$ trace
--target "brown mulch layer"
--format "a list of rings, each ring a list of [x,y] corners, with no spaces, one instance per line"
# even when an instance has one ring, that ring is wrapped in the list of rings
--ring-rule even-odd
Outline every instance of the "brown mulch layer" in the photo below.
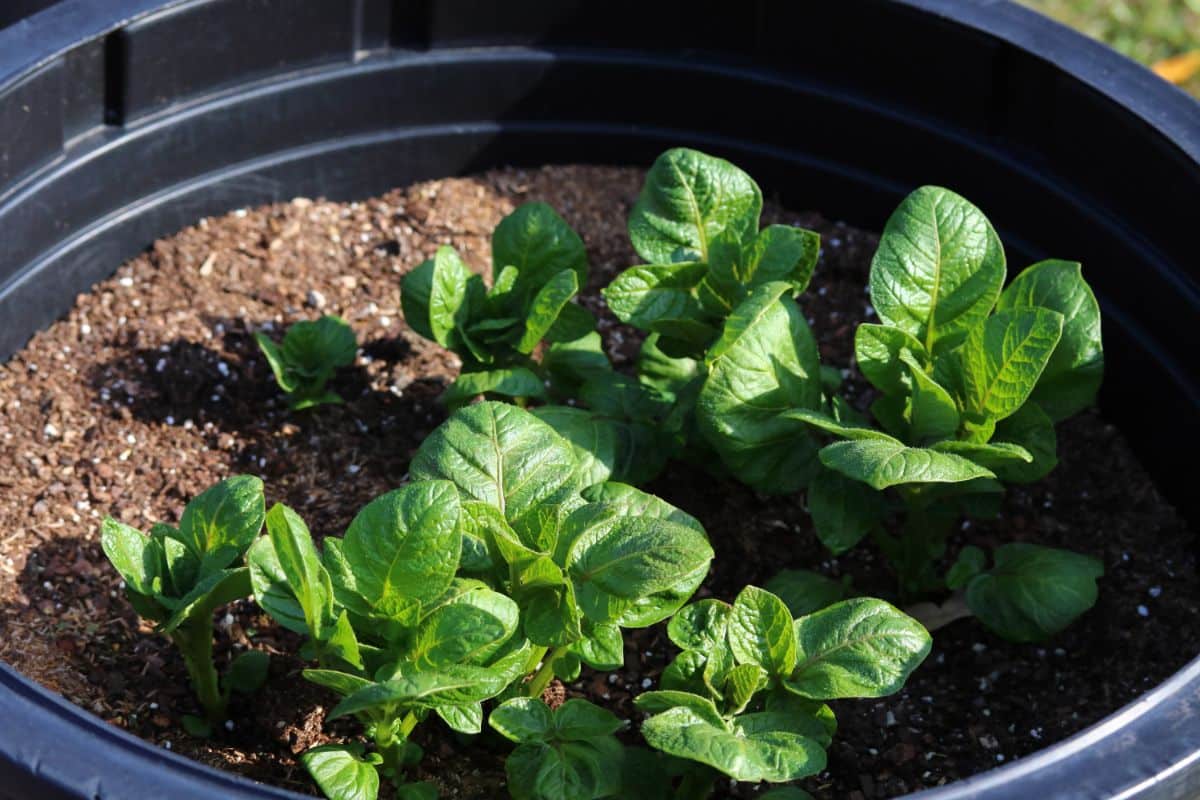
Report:
[[[363,503],[401,483],[416,446],[444,417],[435,399],[457,370],[457,359],[408,330],[399,311],[399,277],[448,242],[481,272],[489,265],[489,232],[503,215],[525,200],[547,200],[581,233],[589,249],[593,274],[583,301],[599,314],[605,340],[618,366],[629,366],[640,339],[606,312],[597,290],[634,259],[623,226],[643,176],[633,168],[551,167],[424,183],[358,204],[297,200],[201,221],[129,262],[0,369],[0,659],[114,724],[203,762],[300,791],[315,791],[295,756],[308,747],[354,731],[323,725],[332,697],[300,679],[294,637],[278,629],[248,600],[218,618],[218,658],[252,647],[276,654],[265,690],[236,704],[233,723],[208,742],[187,736],[179,719],[195,711],[180,657],[133,614],[97,544],[99,521],[108,514],[146,530],[155,520],[175,521],[188,498],[223,477],[247,471],[264,477],[269,499],[296,507],[318,536],[339,535]],[[969,619],[937,632],[931,657],[896,697],[836,704],[840,725],[827,771],[803,784],[819,798],[887,798],[947,782],[1011,761],[1078,731],[1156,685],[1200,651],[1199,593],[1192,531],[1156,490],[1118,431],[1093,411],[1060,426],[1060,466],[1046,481],[1012,491],[997,522],[964,524],[959,544],[1027,540],[1096,554],[1106,565],[1098,607],[1047,645],[1015,645],[998,640]],[[767,498],[678,464],[650,487],[703,520],[719,554],[703,593],[730,599],[746,582],[762,583],[784,566],[853,575],[860,592],[888,594],[892,579],[867,546],[835,560],[817,544],[800,496]],[[334,383],[347,405],[290,414],[250,334],[325,312],[349,319],[362,343],[361,356]],[[802,299],[827,363],[849,368],[854,325],[872,316],[864,288],[875,236],[811,215],[769,207],[768,221],[801,224],[821,231],[824,250],[813,285]],[[470,743],[430,721],[417,735],[427,752],[420,775],[440,782],[445,797],[501,797],[505,746],[486,735]],[[637,721],[631,699],[656,683],[672,652],[661,627],[629,636],[625,669],[609,674],[588,673],[570,689]],[[721,782],[720,793],[749,798],[756,788]]]

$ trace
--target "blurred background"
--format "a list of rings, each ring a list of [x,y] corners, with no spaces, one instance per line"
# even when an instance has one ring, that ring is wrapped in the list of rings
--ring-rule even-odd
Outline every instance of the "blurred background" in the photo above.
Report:
[[[1107,44],[1127,56],[1148,66],[1200,100],[1200,0],[1018,0],[1021,4],[1047,15]]]
[[[1047,15],[1104,42],[1125,55],[1150,67],[1200,100],[1200,0],[1016,0],[1021,4]],[[0,0],[0,28],[51,4],[57,0]]]

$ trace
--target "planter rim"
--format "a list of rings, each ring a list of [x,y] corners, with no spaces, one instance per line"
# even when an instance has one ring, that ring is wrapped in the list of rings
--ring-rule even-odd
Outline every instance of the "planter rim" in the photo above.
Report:
[[[892,0],[900,4],[998,40],[1040,58],[1127,111],[1160,139],[1178,150],[1189,163],[1200,165],[1200,104],[1148,70],[1105,47],[1008,0]],[[1158,750],[1138,764],[1141,782],[1120,789],[1112,798],[1140,797],[1147,787],[1168,783],[1200,759],[1200,734],[1192,706],[1200,702],[1200,656],[1130,704],[1071,737],[1003,767],[942,787],[909,796],[926,800],[964,800],[969,797],[1000,797],[999,788],[1038,775],[1042,786],[1066,784],[1073,759],[1092,750],[1120,759],[1122,731],[1135,730]],[[183,787],[188,780],[201,780],[209,791],[223,790],[230,797],[301,797],[282,789],[262,786],[240,776],[215,770],[152,745],[108,724],[0,663],[0,709],[47,714],[47,736],[74,728],[113,756],[114,768],[129,773],[155,766],[176,771]],[[110,0],[100,5],[91,0],[65,0],[0,31],[0,92],[49,64],[83,40],[95,39],[148,14],[172,8],[203,4],[209,0]],[[1173,737],[1150,712],[1171,704],[1191,727],[1188,736]],[[84,790],[44,760],[34,771],[66,792]],[[0,762],[17,760],[30,752],[52,752],[0,740]],[[98,796],[112,790],[94,775],[86,792]],[[1088,763],[1100,763],[1103,757],[1092,753]],[[38,739],[38,732],[29,732],[30,743]],[[128,788],[137,779],[126,775]]]

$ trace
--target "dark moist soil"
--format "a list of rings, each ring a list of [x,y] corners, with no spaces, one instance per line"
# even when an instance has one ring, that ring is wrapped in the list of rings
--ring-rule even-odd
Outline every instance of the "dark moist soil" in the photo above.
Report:
[[[294,637],[275,627],[249,600],[235,604],[217,621],[219,658],[252,646],[275,655],[266,689],[235,704],[232,725],[207,742],[182,731],[181,716],[196,711],[179,656],[134,615],[97,543],[98,522],[108,514],[146,530],[157,520],[175,521],[188,498],[222,478],[247,471],[264,477],[269,499],[296,507],[318,536],[339,535],[362,504],[401,483],[416,446],[445,416],[435,400],[457,369],[457,360],[408,330],[399,313],[399,278],[442,244],[453,243],[477,271],[488,268],[491,228],[520,202],[545,199],[567,218],[587,243],[593,272],[583,301],[598,314],[609,351],[619,366],[629,366],[640,338],[608,315],[597,290],[634,260],[623,224],[643,178],[634,168],[554,167],[424,183],[367,202],[343,204],[303,199],[203,220],[121,267],[0,369],[0,659],[105,719],[163,747],[254,779],[313,793],[296,753],[354,731],[322,724],[334,698],[300,679]],[[1087,413],[1059,427],[1061,466],[1044,482],[1011,491],[999,521],[964,525],[957,545],[1026,540],[1095,554],[1106,564],[1098,606],[1046,646],[1008,644],[966,619],[938,632],[931,656],[896,697],[836,704],[840,726],[825,772],[802,784],[820,798],[886,798],[952,781],[1032,753],[1091,724],[1161,682],[1200,650],[1193,533],[1157,491],[1120,434],[1097,413]],[[745,583],[762,583],[784,566],[853,575],[860,591],[888,595],[893,581],[868,547],[835,560],[818,546],[799,496],[763,498],[739,485],[676,465],[650,488],[702,519],[718,554],[702,594],[731,599]],[[250,334],[324,313],[340,314],[352,323],[363,345],[360,359],[335,380],[346,406],[289,413]],[[854,325],[874,317],[864,290],[875,235],[768,204],[767,220],[813,227],[823,235],[823,255],[812,286],[801,300],[818,334],[824,362],[850,369]],[[502,797],[504,747],[485,736],[472,744],[430,721],[417,734],[427,753],[419,776],[438,781],[446,798]],[[628,637],[625,670],[588,674],[567,689],[637,721],[631,698],[654,686],[673,652],[660,626]],[[757,788],[720,782],[720,794],[749,798]],[[850,389],[864,387],[850,371]]]

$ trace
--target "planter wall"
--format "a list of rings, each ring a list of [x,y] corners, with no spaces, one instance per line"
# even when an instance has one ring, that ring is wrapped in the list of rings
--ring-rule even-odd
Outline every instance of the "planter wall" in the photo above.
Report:
[[[816,5],[765,0],[738,4],[739,15],[698,13],[691,2],[489,0],[66,0],[0,33],[0,359],[68,308],[76,295],[160,236],[228,209],[304,195],[362,198],[400,184],[504,164],[647,163],[666,146],[684,143],[731,157],[792,208],[810,208],[876,230],[903,194],[919,183],[946,184],[974,200],[998,226],[1014,267],[1054,253],[1081,259],[1104,307],[1109,377],[1101,401],[1106,415],[1121,426],[1170,498],[1195,522],[1200,516],[1193,451],[1200,448],[1200,374],[1190,342],[1200,307],[1194,228],[1200,208],[1200,106],[1131,62],[1009,3],[990,0],[860,0]],[[291,797],[202,767],[136,740],[0,667],[0,797]],[[1145,698],[1067,742],[970,781],[923,794],[930,798],[1181,798],[1200,792],[1200,664],[1194,663]]]

